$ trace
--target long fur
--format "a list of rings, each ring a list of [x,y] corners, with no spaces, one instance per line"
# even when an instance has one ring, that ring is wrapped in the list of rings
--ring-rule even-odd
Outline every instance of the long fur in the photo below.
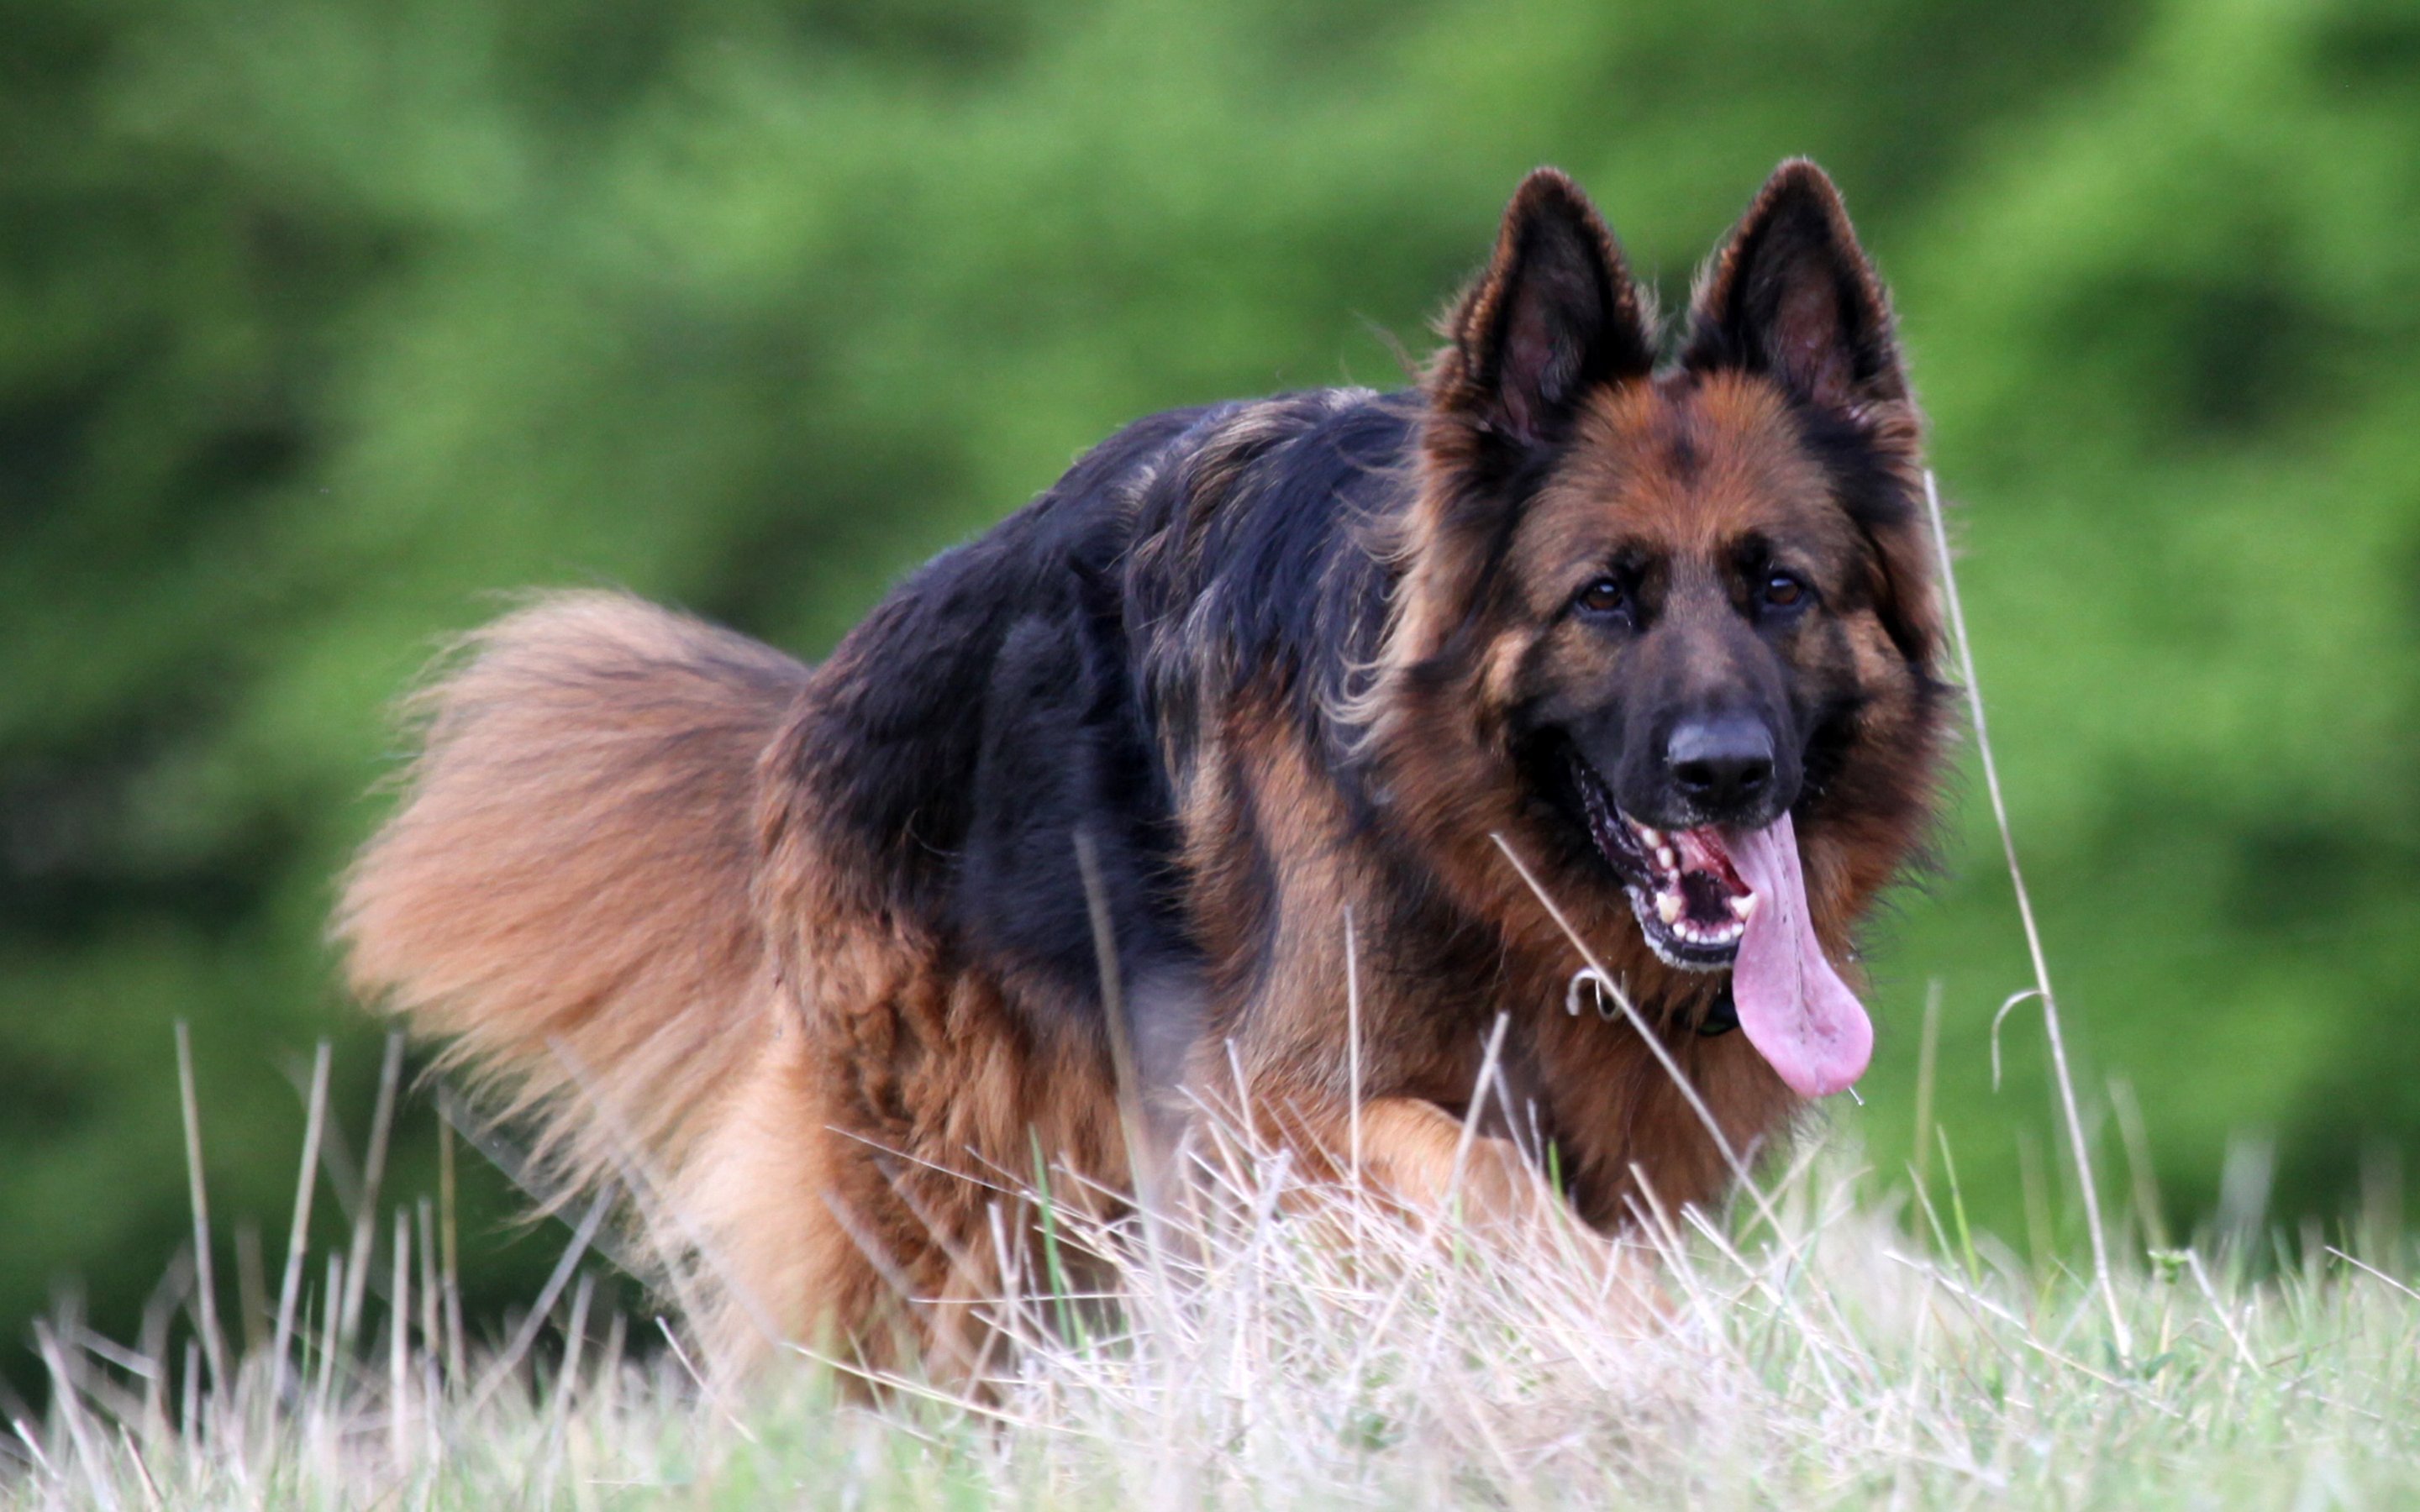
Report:
[[[1938,627],[1912,494],[1919,434],[1880,293],[1827,179],[1799,163],[1776,173],[1699,289],[1683,358],[1666,368],[1612,239],[1568,178],[1542,170],[1516,195],[1488,270],[1449,317],[1446,348],[1413,392],[1322,391],[1148,416],[1099,445],[1032,505],[909,577],[813,670],[746,640],[616,594],[546,597],[471,638],[416,702],[426,732],[402,806],[352,869],[336,922],[354,981],[489,1079],[503,1115],[528,1119],[563,1191],[628,1182],[701,1336],[734,1361],[786,1337],[970,1370],[983,1353],[982,1304],[1045,1255],[1027,1191],[1108,1207],[1134,1186],[1132,1111],[1215,1103],[1330,1170],[1357,1127],[1371,1173],[1411,1204],[1460,1174],[1512,1210],[1535,1208],[1550,1161],[1583,1220],[1615,1229],[1647,1185],[1672,1203],[1714,1198],[1731,1177],[1718,1146],[1636,1034],[1563,1011],[1578,953],[1503,856],[1521,855],[1629,988],[1736,1149],[1775,1139],[1801,1105],[1741,1035],[1707,1037],[1722,979],[1659,962],[1567,791],[1572,755],[1625,717],[1651,723],[1665,683],[1753,661],[1804,743],[1807,783],[1794,809],[1814,922],[1832,955],[1923,836],[1942,738]],[[1563,613],[1570,593],[1618,551],[1691,574],[1698,605],[1650,654]],[[1720,597],[1744,547],[1793,552],[1823,590],[1795,629],[1754,628]],[[1497,1014],[1508,1026],[1483,1126],[1461,1124]],[[1345,1043],[1345,918],[1362,962],[1363,1042]],[[1103,993],[1103,927],[1122,993]]]

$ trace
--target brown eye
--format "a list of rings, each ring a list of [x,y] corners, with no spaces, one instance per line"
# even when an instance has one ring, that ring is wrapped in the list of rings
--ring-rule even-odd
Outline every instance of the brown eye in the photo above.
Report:
[[[1769,575],[1763,588],[1764,602],[1771,607],[1784,609],[1796,607],[1807,597],[1808,591],[1803,580],[1789,572],[1776,571]]]
[[[1575,597],[1575,606],[1590,614],[1609,615],[1620,613],[1628,606],[1628,595],[1621,583],[1612,576],[1602,576],[1590,581]]]

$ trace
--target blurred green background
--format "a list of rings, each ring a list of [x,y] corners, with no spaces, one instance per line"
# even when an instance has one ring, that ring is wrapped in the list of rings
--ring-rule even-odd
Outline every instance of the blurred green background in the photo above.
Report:
[[[501,3],[497,0],[12,0],[0,63],[0,1277],[6,1376],[28,1381],[27,1320],[75,1277],[101,1331],[124,1335],[187,1230],[171,1022],[192,1021],[225,1274],[246,1217],[280,1250],[302,1127],[296,1079],[318,1036],[338,1041],[336,1108],[357,1152],[376,1075],[376,1031],[341,995],[321,934],[334,872],[377,819],[396,741],[383,709],[433,647],[522,585],[621,582],[813,655],[914,562],[1010,511],[1113,426],[1154,409],[1291,386],[1399,380],[1394,354],[1480,258],[1518,174],[1554,161],[1587,183],[1668,303],[1778,158],[1810,152],[1834,172],[1893,287],[1957,521],[1983,685],[2106,1173],[2128,1190],[2110,1079],[2133,1088],[2168,1222],[2184,1233],[2224,1209],[2340,1215],[2366,1170],[2383,1193],[2420,1134],[2420,8],[2361,0],[1574,4],[898,0]],[[1874,952],[1883,1041],[1865,1108],[1838,1115],[1886,1173],[1908,1163],[1925,991],[1941,987],[1939,1108],[1972,1209],[2014,1236],[2067,1211],[2034,1014],[2011,1019],[2005,1089],[1989,1088],[1988,1021],[2030,975],[1979,784],[1968,779],[1937,880],[1905,895]],[[529,1291],[560,1234],[516,1235],[499,1181],[473,1169],[465,1242],[483,1303]],[[417,1106],[400,1133],[396,1196],[428,1189],[434,1124]]]

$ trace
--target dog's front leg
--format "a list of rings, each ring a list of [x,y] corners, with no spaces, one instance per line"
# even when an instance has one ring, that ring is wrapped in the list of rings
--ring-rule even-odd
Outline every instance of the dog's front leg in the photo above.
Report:
[[[1509,1138],[1472,1133],[1436,1103],[1416,1097],[1379,1097],[1363,1103],[1360,1114],[1360,1155],[1364,1179],[1395,1200],[1420,1212],[1443,1212],[1458,1208],[1464,1221],[1481,1227],[1529,1227],[1549,1220],[1563,1205],[1531,1163]]]
[[[1511,1139],[1466,1132],[1465,1125],[1434,1103],[1413,1097],[1382,1097],[1363,1103],[1361,1109],[1361,1167],[1364,1178],[1383,1194],[1416,1212],[1458,1218],[1464,1226],[1511,1242],[1517,1253],[1544,1240],[1550,1248],[1596,1270],[1605,1282],[1602,1297],[1623,1325],[1642,1328],[1672,1310],[1659,1285],[1648,1252],[1589,1229]]]

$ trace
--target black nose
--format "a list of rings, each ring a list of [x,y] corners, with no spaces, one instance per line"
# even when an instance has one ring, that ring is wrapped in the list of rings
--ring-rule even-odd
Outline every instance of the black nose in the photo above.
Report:
[[[1737,814],[1761,800],[1773,782],[1775,763],[1773,738],[1761,721],[1743,716],[1722,716],[1683,720],[1675,728],[1667,748],[1667,764],[1674,785],[1685,800],[1712,819]]]

